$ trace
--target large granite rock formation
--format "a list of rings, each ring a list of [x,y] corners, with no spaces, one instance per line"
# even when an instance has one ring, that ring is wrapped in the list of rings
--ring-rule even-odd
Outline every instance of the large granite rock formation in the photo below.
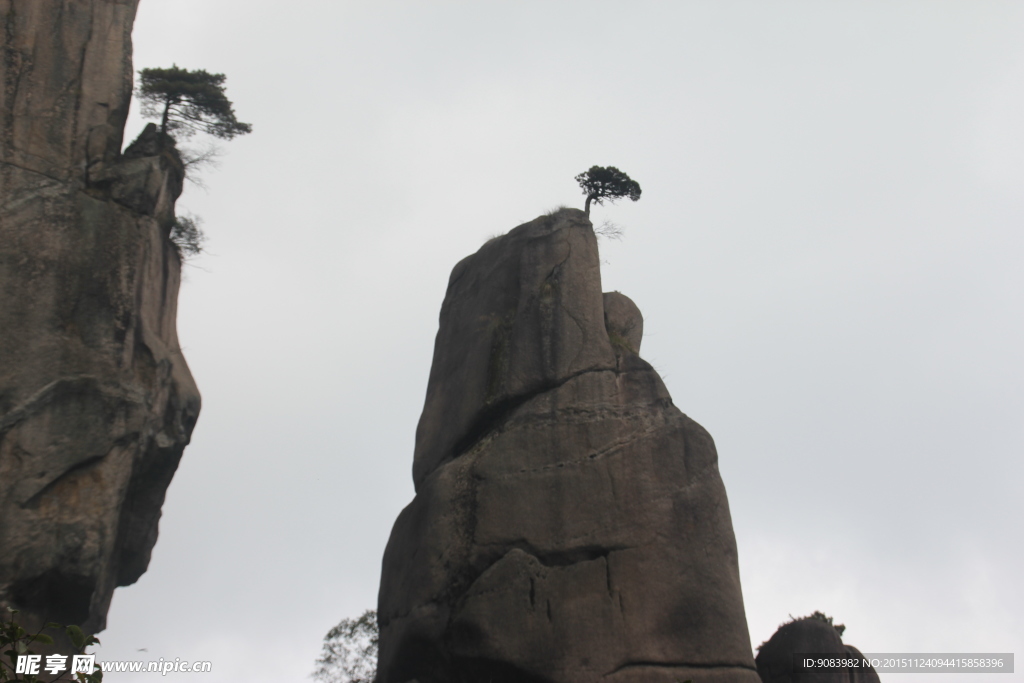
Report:
[[[845,627],[832,625],[832,619],[817,611],[812,616],[795,619],[782,625],[770,639],[761,645],[755,661],[762,683],[880,683],[878,675],[872,666],[830,670],[810,670],[797,668],[794,656],[798,654],[823,654],[838,658],[864,659],[862,653],[851,645],[844,644],[841,637]]]
[[[181,258],[168,237],[185,170],[175,150],[152,145],[152,128],[126,156],[119,154],[133,81],[130,37],[138,0],[0,0],[4,55],[0,63],[0,335],[0,605],[21,608],[20,618],[29,625],[50,620],[78,624],[91,633],[102,629],[114,587],[135,582],[148,566],[164,495],[197,418],[201,400],[180,350],[175,327]]]
[[[676,408],[657,373],[638,356],[643,320],[637,307],[621,293],[602,294],[597,243],[590,223],[581,211],[568,209],[527,223],[490,242],[454,267],[442,309],[424,410],[418,427],[413,471],[417,495],[396,521],[384,558],[379,600],[380,646],[379,683],[523,682],[590,683],[757,682],[743,607],[730,514],[711,435]]]

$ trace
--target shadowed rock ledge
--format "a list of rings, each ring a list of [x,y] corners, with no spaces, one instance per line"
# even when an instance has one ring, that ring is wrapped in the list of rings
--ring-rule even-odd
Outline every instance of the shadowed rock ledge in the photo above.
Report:
[[[0,65],[0,398],[0,606],[18,607],[27,626],[47,621],[79,624],[88,634],[102,630],[114,587],[134,583],[147,568],[166,491],[198,416],[201,399],[180,350],[176,332],[176,306],[181,264],[179,254],[168,238],[185,171],[174,148],[154,146],[152,128],[122,157],[120,151],[133,80],[130,37],[138,0],[0,0],[5,55]]]
[[[742,600],[730,514],[711,435],[676,408],[658,374],[639,355],[643,319],[634,303],[620,293],[602,294],[597,243],[590,223],[581,211],[569,209],[533,220],[488,243],[454,267],[442,308],[424,409],[417,431],[413,470],[417,496],[397,519],[384,556],[378,611],[380,629],[379,683],[492,681],[670,683],[682,680],[757,683]]]

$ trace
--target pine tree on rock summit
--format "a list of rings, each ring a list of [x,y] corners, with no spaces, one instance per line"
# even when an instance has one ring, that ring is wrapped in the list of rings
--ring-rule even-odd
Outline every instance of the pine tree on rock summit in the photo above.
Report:
[[[612,166],[606,167],[592,166],[589,170],[576,176],[575,179],[579,184],[586,196],[584,211],[589,218],[589,213],[591,201],[598,205],[602,204],[605,199],[613,203],[617,199],[626,197],[635,202],[641,197],[641,189],[639,184],[631,179],[627,174]]]
[[[141,109],[143,116],[160,119],[160,132],[165,135],[188,137],[199,131],[228,141],[238,135],[251,133],[251,124],[239,122],[236,118],[231,101],[225,95],[225,74],[211,74],[203,70],[191,71],[174,66],[165,69],[155,68],[141,70],[137,94],[142,104]]]
[[[213,165],[220,152],[216,145],[200,151],[176,148],[178,138],[189,138],[197,132],[228,140],[252,131],[252,125],[237,120],[232,103],[225,94],[225,74],[211,74],[203,70],[192,71],[174,66],[167,68],[150,68],[139,71],[140,79],[136,94],[140,101],[142,116],[159,119],[160,123],[156,141],[157,149],[178,158],[186,172],[186,178],[202,186],[193,172],[207,165]],[[177,248],[180,257],[189,258],[201,253],[205,236],[199,225],[199,218],[194,215],[175,216],[168,238]],[[149,124],[135,144],[139,144],[144,137],[152,135],[154,124]]]

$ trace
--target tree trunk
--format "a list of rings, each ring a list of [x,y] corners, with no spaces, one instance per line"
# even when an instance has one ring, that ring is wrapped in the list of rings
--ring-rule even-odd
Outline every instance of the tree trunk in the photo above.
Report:
[[[163,136],[167,134],[167,126],[169,115],[169,109],[171,105],[171,101],[168,99],[165,103],[165,107],[162,116],[160,131],[161,135],[161,143]]]
[[[584,211],[585,215],[589,218],[589,214],[591,201],[593,199],[593,195],[588,194],[586,199]]]

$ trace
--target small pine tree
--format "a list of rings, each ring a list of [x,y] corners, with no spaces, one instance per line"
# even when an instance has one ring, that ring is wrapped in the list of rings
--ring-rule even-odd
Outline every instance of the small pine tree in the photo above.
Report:
[[[239,122],[236,118],[231,101],[226,97],[224,82],[226,78],[224,74],[211,74],[203,70],[191,71],[174,66],[166,69],[154,68],[140,70],[140,81],[137,93],[142,105],[141,109],[143,116],[160,119],[160,133],[188,137],[197,132],[207,133],[216,137],[229,140],[238,135],[251,133],[252,128],[250,124]]]
[[[619,198],[626,197],[635,202],[641,197],[641,189],[638,183],[634,181],[625,173],[614,167],[606,167],[592,166],[589,170],[576,176],[575,179],[579,184],[586,196],[584,211],[588,218],[591,201],[598,205],[602,204],[605,199],[612,202]]]
[[[175,218],[169,236],[171,241],[177,248],[182,259],[187,259],[201,254],[206,237],[200,226],[201,218],[191,215],[183,215]]]
[[[344,619],[325,635],[321,656],[316,660],[317,667],[312,676],[321,683],[372,683],[376,676],[379,635],[376,611],[368,610],[358,619]]]

